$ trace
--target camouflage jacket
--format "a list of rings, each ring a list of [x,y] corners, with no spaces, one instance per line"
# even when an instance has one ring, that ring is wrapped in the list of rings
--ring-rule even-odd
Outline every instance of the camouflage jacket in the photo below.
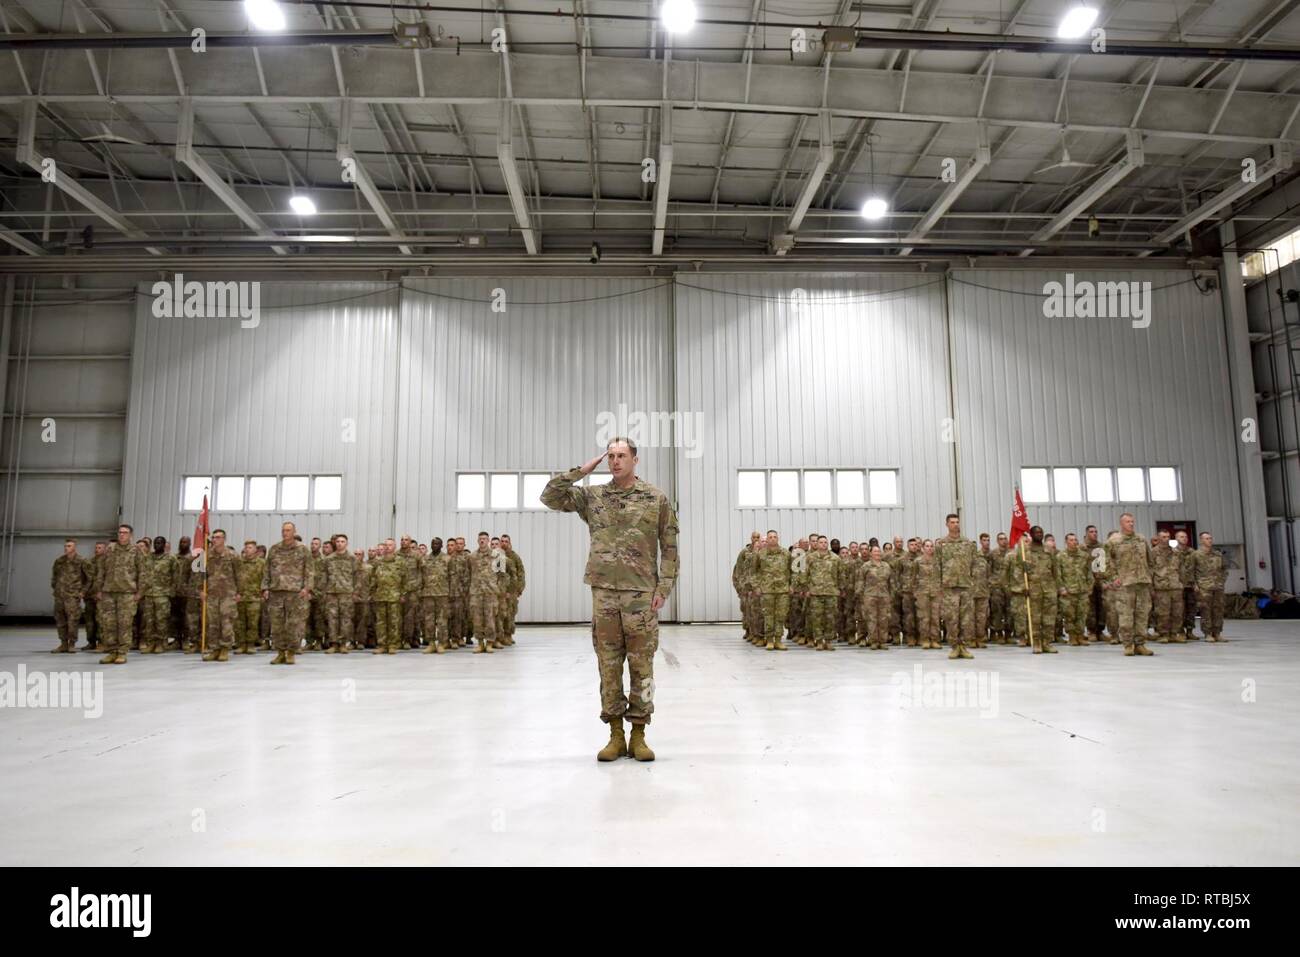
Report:
[[[369,602],[371,598],[372,567],[371,563],[358,559],[358,564],[353,595],[354,602]]]
[[[861,560],[849,550],[845,549],[840,552],[840,567],[838,571],[838,582],[839,592],[842,597],[854,597],[857,592],[857,573],[861,564]]]
[[[238,553],[229,548],[225,548],[219,553],[214,549],[209,549],[207,557],[207,594],[209,598],[231,599],[240,594],[238,572],[240,559]]]
[[[192,552],[183,555],[179,554],[175,555],[177,563],[176,597],[187,599],[200,597],[201,576],[194,572],[193,564],[198,557]]]
[[[54,560],[51,576],[51,588],[54,596],[63,599],[80,598],[84,596],[92,584],[93,569],[91,564],[79,556],[70,557],[66,555],[61,555]]]
[[[1020,548],[1012,549],[1007,562],[1006,588],[1008,592],[1020,595],[1026,594],[1026,577],[1027,575],[1029,592],[1035,595],[1056,595],[1060,589],[1058,565],[1053,556],[1041,545],[1026,545],[1022,556]]]
[[[947,537],[935,540],[935,556],[940,566],[941,583],[944,588],[971,588],[973,584],[972,577],[973,562],[979,554],[978,545],[968,538],[959,536],[955,539]]]
[[[470,571],[470,555],[465,552],[459,552],[453,557],[449,555],[449,588],[450,596],[457,597],[464,597],[469,593]]]
[[[996,546],[991,549],[986,557],[989,567],[989,574],[990,588],[1004,590],[1006,579],[1006,567],[1009,557],[1009,551]]]
[[[1183,550],[1165,546],[1151,549],[1153,586],[1157,589],[1170,590],[1179,590],[1183,588],[1182,580]]]
[[[896,558],[894,581],[895,590],[902,594],[913,594],[915,584],[915,563],[917,556],[905,551],[902,555]]]
[[[260,601],[261,586],[265,572],[266,560],[259,557],[247,558],[242,556],[237,560],[236,573],[239,593],[242,601]]]
[[[262,585],[262,591],[291,591],[296,592],[314,587],[314,563],[308,546],[299,542],[294,542],[287,545],[282,541],[271,545],[268,551]]]
[[[739,594],[747,594],[755,590],[755,578],[757,571],[757,561],[758,557],[752,546],[747,545],[740,551],[733,565],[732,576],[733,589]]]
[[[1101,541],[1089,542],[1085,541],[1080,543],[1080,548],[1089,555],[1094,583],[1103,583],[1109,580],[1107,576],[1107,558],[1105,546]]]
[[[764,547],[759,553],[755,588],[763,594],[788,594],[791,588],[791,556],[785,549],[778,546],[774,548]]]
[[[95,585],[95,592],[143,594],[148,578],[148,559],[133,545],[121,545],[115,542],[107,550],[97,575]]]
[[[839,592],[838,578],[840,565],[840,559],[833,552],[818,550],[810,553],[807,557],[807,567],[801,578],[801,590],[815,596],[838,596]]]
[[[668,599],[678,574],[678,520],[666,495],[655,487],[639,479],[628,489],[621,489],[613,482],[591,487],[574,485],[582,473],[579,467],[551,478],[540,497],[548,508],[561,511],[576,511],[589,528],[592,541],[583,581],[595,588],[656,593],[661,599]]]
[[[317,583],[316,592],[323,594],[348,595],[355,595],[360,564],[354,555],[340,550],[323,559],[320,566],[321,576]]]
[[[1178,549],[1182,556],[1182,561],[1180,567],[1180,577],[1184,588],[1190,588],[1195,586],[1195,558],[1196,550],[1183,548]]]
[[[452,559],[443,552],[435,556],[426,556],[421,559],[418,566],[420,581],[419,595],[423,597],[450,597],[450,576]]]
[[[495,595],[499,593],[501,588],[501,581],[498,575],[493,569],[493,550],[489,548],[479,548],[469,555],[470,573],[469,591],[471,596],[482,595]]]
[[[891,596],[893,587],[894,569],[884,561],[876,561],[869,559],[864,562],[860,562],[857,572],[857,592],[860,598],[887,598]]]
[[[515,597],[521,596],[525,589],[526,580],[524,563],[517,552],[513,548],[506,553],[510,568],[508,593]]]
[[[1226,583],[1226,564],[1222,553],[1213,549],[1198,548],[1193,554],[1193,574],[1196,589],[1200,591],[1211,591],[1223,589]]]
[[[972,586],[971,591],[973,598],[990,598],[991,566],[989,558],[983,552],[977,551],[972,562],[971,572]]]
[[[403,596],[405,580],[405,567],[395,554],[377,558],[370,562],[370,600],[380,603],[392,603],[399,602]]]
[[[919,595],[938,595],[942,589],[942,571],[938,556],[927,556],[923,554],[912,560],[912,577],[911,584],[913,593]]]
[[[1137,584],[1150,584],[1152,580],[1151,567],[1152,560],[1149,542],[1141,536],[1136,534],[1125,535],[1121,532],[1117,532],[1108,538],[1106,549],[1107,564],[1112,582],[1117,579],[1122,587]]]
[[[148,568],[143,596],[157,598],[171,598],[177,594],[178,576],[178,563],[174,555],[148,555]]]
[[[396,557],[403,566],[405,575],[403,587],[404,594],[413,594],[419,591],[421,583],[419,571],[419,564],[420,556],[417,548],[413,546],[399,550]]]
[[[1068,547],[1056,556],[1057,574],[1061,588],[1071,595],[1090,594],[1093,586],[1092,556],[1080,546],[1072,550]]]

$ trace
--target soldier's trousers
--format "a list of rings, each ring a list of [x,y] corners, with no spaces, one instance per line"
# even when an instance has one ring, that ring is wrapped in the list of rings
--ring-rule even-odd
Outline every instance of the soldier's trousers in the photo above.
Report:
[[[414,644],[419,615],[419,599],[418,592],[412,592],[404,595],[405,600],[402,606],[402,644],[410,645]]]
[[[419,598],[423,637],[427,644],[446,644],[449,636],[449,599],[445,596],[427,596]]]
[[[1149,584],[1135,584],[1113,589],[1118,622],[1119,635],[1121,642],[1127,646],[1134,644],[1144,644],[1146,639],[1145,624],[1151,608],[1151,590]]]
[[[592,587],[592,634],[600,678],[601,720],[607,722],[624,716],[634,725],[650,724],[654,708],[653,659],[658,647],[658,620],[656,611],[652,608],[653,592],[609,590]],[[627,659],[629,681],[626,695],[623,686],[623,663]]]
[[[453,594],[449,598],[449,632],[453,640],[459,641],[465,638],[467,634],[467,623],[466,596]]]
[[[920,592],[912,594],[915,608],[916,627],[919,640],[924,644],[939,642],[939,629],[942,610],[942,595],[929,593]]]
[[[1194,629],[1197,615],[1199,610],[1199,597],[1197,591],[1194,587],[1188,586],[1183,589],[1183,616],[1182,627],[1185,634],[1191,635]]]
[[[506,634],[510,636],[515,634],[520,594],[513,594],[507,595],[506,605],[507,609],[506,616]]]
[[[207,649],[229,649],[233,647],[235,639],[235,625],[237,614],[237,603],[233,596],[219,598],[210,596],[207,603],[207,619],[205,645]]]
[[[318,643],[324,640],[326,633],[322,598],[310,598],[309,603],[309,615],[306,636],[310,644]]]
[[[353,640],[355,645],[373,647],[371,621],[371,604],[369,600],[354,600],[353,611]]]
[[[988,602],[988,627],[994,634],[1003,633],[1009,630],[1009,625],[1007,619],[1007,594],[1004,588],[996,587],[990,587]]]
[[[323,595],[322,606],[327,635],[326,639],[329,644],[340,648],[353,640],[353,599],[351,594],[336,593]]]
[[[149,644],[157,643],[164,644],[170,636],[171,628],[171,598],[167,596],[144,596],[139,605],[142,613],[142,640]]]
[[[904,615],[903,611],[904,597],[903,593],[897,591],[892,594],[890,611],[889,636],[887,640],[891,640],[903,630],[904,624]]]
[[[96,598],[86,597],[84,607],[84,617],[87,641],[87,647],[94,648],[98,645],[100,634],[97,604]]]
[[[804,635],[806,607],[806,598],[801,595],[793,595],[790,600],[786,626],[792,639]]]
[[[56,596],[54,602],[54,617],[60,644],[69,647],[75,647],[78,639],[78,628],[81,615],[81,599],[77,596],[70,596],[62,597]]]
[[[1170,637],[1176,634],[1181,634],[1183,614],[1183,593],[1181,586],[1173,589],[1162,588],[1152,590],[1152,604],[1156,636],[1161,637]]]
[[[942,615],[947,627],[947,637],[950,643],[970,644],[974,635],[974,620],[971,588],[946,588],[943,593]]]
[[[1031,594],[1027,603],[1025,594],[1008,592],[1008,604],[1015,635],[1019,640],[1030,640],[1030,627],[1032,619],[1033,642],[1051,641],[1049,616],[1054,620],[1055,604],[1054,597],[1046,594]]]
[[[838,598],[836,613],[835,635],[842,640],[847,639],[853,630],[854,610],[852,596],[842,592]]]
[[[377,648],[398,648],[401,644],[402,614],[400,601],[378,601],[372,600],[370,604],[373,617]]]
[[[915,643],[919,637],[916,596],[911,592],[903,592],[901,596],[901,632],[905,641]]]
[[[1086,629],[1089,635],[1100,636],[1105,628],[1107,618],[1105,596],[1106,590],[1100,582],[1095,581],[1087,596],[1086,617]]]
[[[883,595],[877,596],[868,595],[863,597],[859,604],[859,614],[865,638],[872,643],[888,643],[891,637],[890,624],[894,603],[892,596]]]
[[[496,601],[495,628],[497,640],[501,640],[507,636],[507,627],[509,595],[503,592],[498,597]]]
[[[480,642],[491,643],[497,640],[496,626],[497,616],[497,594],[493,592],[471,592],[469,603],[469,608],[474,638]]]
[[[1225,593],[1223,589],[1202,590],[1198,589],[1196,593],[1201,621],[1201,628],[1202,634],[1208,637],[1221,635],[1224,613],[1224,603]]]
[[[1104,600],[1106,627],[1109,635],[1117,641],[1119,637],[1118,606],[1115,590],[1107,588],[1104,592]]]
[[[260,639],[270,648],[271,631],[270,626],[270,618],[266,611],[265,605],[263,605],[259,625],[259,633]]]
[[[1086,629],[1089,604],[1091,600],[1091,587],[1088,590],[1064,595],[1059,597],[1058,601],[1060,612],[1060,619],[1067,635],[1074,638],[1082,637]]]
[[[972,598],[973,640],[982,644],[987,640],[989,633],[990,605],[990,597],[982,596],[975,596]]]
[[[809,625],[812,638],[817,641],[830,641],[834,636],[834,630],[836,609],[838,598],[834,595],[810,595],[809,600]]]
[[[264,616],[269,620],[272,646],[277,652],[284,651],[297,652],[300,648],[306,633],[310,608],[309,600],[296,591],[271,591],[263,609]]]
[[[237,604],[236,615],[236,642],[241,645],[255,645],[259,640],[262,611],[262,603],[259,599],[251,601],[242,601]]]
[[[183,633],[184,639],[184,644],[198,645],[200,641],[202,602],[200,598],[186,598],[184,612],[185,617]]]
[[[763,621],[763,636],[769,640],[774,641],[782,637],[784,623],[789,612],[790,596],[785,593],[764,593],[761,597]]]
[[[125,593],[105,592],[102,599],[98,600],[98,608],[101,631],[101,642],[106,652],[125,654],[130,647],[138,601],[134,593]]]

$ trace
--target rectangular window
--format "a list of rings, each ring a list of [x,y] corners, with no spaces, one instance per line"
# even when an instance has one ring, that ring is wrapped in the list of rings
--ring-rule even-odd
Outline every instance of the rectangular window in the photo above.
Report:
[[[281,479],[280,502],[280,511],[293,512],[306,512],[309,507],[309,478],[305,476],[286,476]]]
[[[1083,500],[1079,468],[1053,468],[1054,501],[1064,503],[1077,503]]]
[[[316,511],[337,511],[341,509],[341,476],[316,476],[314,480],[312,509]]]
[[[772,471],[771,476],[771,507],[796,507],[800,506],[799,495],[799,473],[795,471]]]
[[[519,500],[519,477],[517,473],[495,473],[490,476],[490,500],[492,509],[517,509]]]
[[[1027,503],[1050,503],[1050,496],[1048,482],[1048,470],[1044,468],[1021,468],[1021,491],[1023,501]]]
[[[248,479],[248,496],[247,507],[249,511],[271,511],[275,509],[277,485],[277,478],[273,476],[253,476]]]
[[[602,473],[593,473],[586,477],[586,484],[592,487],[607,484],[612,481],[612,475],[607,472]]]
[[[1087,496],[1088,502],[1114,502],[1114,490],[1112,469],[1106,468],[1093,467],[1085,469]]]
[[[803,505],[811,507],[830,507],[834,503],[832,491],[831,471],[805,471],[804,476],[804,494]]]
[[[739,471],[738,476],[738,504],[740,508],[766,507],[766,473],[762,471]]]
[[[215,509],[219,511],[242,511],[244,507],[244,476],[222,476],[217,478],[216,483]]]
[[[868,479],[871,506],[893,506],[899,503],[897,472],[893,470],[870,470]]]
[[[1120,502],[1141,502],[1146,501],[1146,493],[1144,469],[1131,467],[1123,467],[1116,470]]]
[[[211,477],[188,476],[183,479],[182,494],[182,511],[190,511],[199,512],[202,508],[204,495],[210,493],[212,482]],[[209,503],[211,507],[211,497]]]
[[[866,504],[865,496],[864,473],[860,470],[837,470],[836,475],[836,488],[837,504],[842,507],[862,506]]]
[[[457,509],[484,509],[486,502],[486,477],[482,474],[462,474],[457,476]]]
[[[550,479],[550,475],[546,473],[526,473],[522,476],[523,494],[523,508],[528,509],[545,509],[540,497],[542,492]]]
[[[1178,501],[1179,495],[1176,469],[1169,467],[1154,467],[1149,470],[1150,494],[1152,502],[1169,502]]]

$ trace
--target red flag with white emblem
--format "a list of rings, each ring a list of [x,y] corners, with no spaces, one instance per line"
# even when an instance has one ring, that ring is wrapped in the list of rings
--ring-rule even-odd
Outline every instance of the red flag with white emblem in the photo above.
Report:
[[[1030,525],[1019,488],[1017,486],[1015,493],[1009,538],[1009,546],[1014,547],[1020,538],[1029,532]]]
[[[192,549],[199,554],[192,565],[194,571],[202,573],[206,571],[206,555],[209,533],[209,513],[208,496],[204,494],[203,503],[192,541]]]

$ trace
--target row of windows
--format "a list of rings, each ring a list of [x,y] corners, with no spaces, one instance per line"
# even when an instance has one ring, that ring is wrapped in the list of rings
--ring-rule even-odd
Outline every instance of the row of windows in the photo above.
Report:
[[[738,504],[739,508],[848,507],[891,507],[899,505],[898,471],[891,469],[844,469],[831,470],[763,469],[738,471]]]
[[[1300,259],[1300,228],[1285,235],[1261,250],[1252,252],[1242,256],[1240,262],[1243,277],[1247,279],[1257,279],[1276,271]]]
[[[326,512],[341,510],[341,475],[226,475],[214,477],[208,476],[187,476],[183,478],[181,492],[181,510],[187,512],[201,511],[204,495],[208,496],[210,509],[221,512],[268,512],[277,511],[298,513],[312,511]]]
[[[458,510],[539,510],[545,508],[540,497],[545,486],[555,473],[547,472],[468,472],[457,474],[456,497]],[[593,473],[574,483],[583,486],[596,486],[608,483],[612,477],[607,473]]]
[[[1030,467],[1021,469],[1021,492],[1024,503],[1108,503],[1176,502],[1181,500],[1178,470],[1172,467]]]

